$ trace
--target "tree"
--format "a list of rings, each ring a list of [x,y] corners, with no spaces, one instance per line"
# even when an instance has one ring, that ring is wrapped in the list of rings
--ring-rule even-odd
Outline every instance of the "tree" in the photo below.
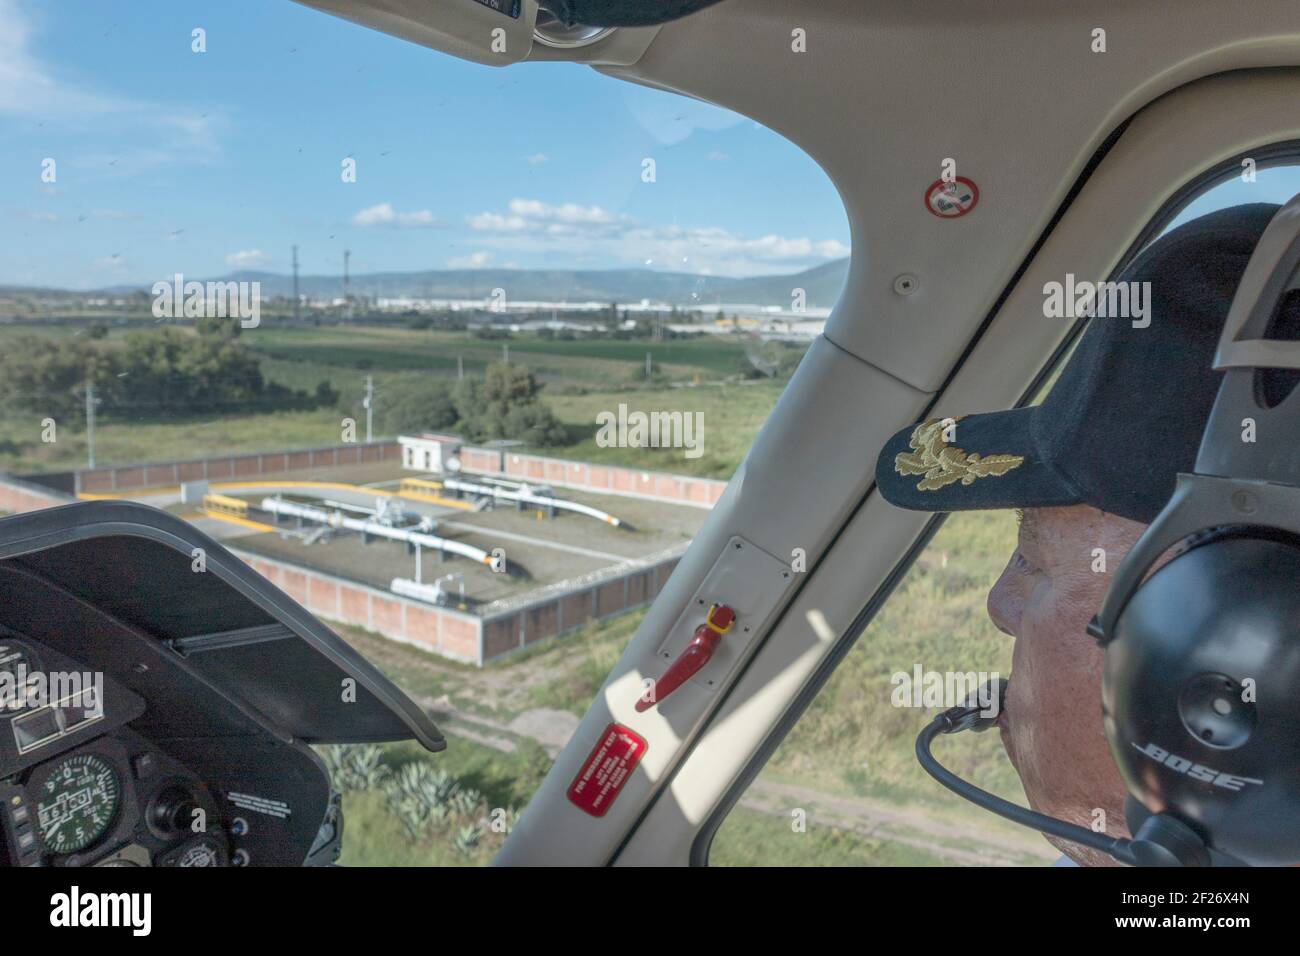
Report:
[[[376,402],[376,423],[380,434],[391,435],[449,428],[456,424],[458,417],[451,389],[447,382],[422,378],[417,380],[396,380],[385,385],[381,396]]]
[[[224,328],[213,325],[193,334],[172,328],[139,330],[127,334],[120,341],[19,337],[0,354],[0,395],[11,407],[59,419],[75,419],[83,412],[85,383],[92,382],[105,415],[126,409],[131,415],[202,414],[241,408],[256,410],[300,408],[334,404],[338,398],[327,381],[318,385],[314,395],[264,381],[258,356],[237,340],[237,322],[226,322]]]
[[[56,340],[28,335],[19,337],[0,354],[0,396],[8,406],[57,419],[74,419],[84,407],[84,385],[92,381],[100,394],[107,397],[114,392],[118,383],[116,364],[112,353],[78,340]]]
[[[498,362],[488,366],[483,382],[464,380],[458,383],[454,396],[460,430],[473,440],[514,439],[542,447],[564,443],[567,439],[567,430],[547,405],[540,400],[541,387],[532,372],[523,366]]]
[[[197,335],[188,335],[176,329],[129,332],[121,349],[122,383],[122,402],[139,408],[204,413],[230,408],[265,406],[271,396],[285,400],[290,394],[285,389],[269,390],[262,376],[258,357],[236,340],[237,333],[222,331],[219,325]],[[225,327],[238,328],[237,322],[226,322]]]

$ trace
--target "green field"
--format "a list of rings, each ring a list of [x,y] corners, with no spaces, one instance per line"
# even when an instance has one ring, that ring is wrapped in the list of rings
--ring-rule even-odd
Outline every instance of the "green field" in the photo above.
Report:
[[[664,341],[603,339],[546,340],[524,331],[502,340],[480,339],[470,333],[367,326],[336,326],[304,329],[261,328],[245,332],[245,341],[264,355],[281,360],[377,371],[428,371],[453,374],[461,358],[468,376],[501,359],[505,350],[541,374],[580,385],[602,381],[610,383],[644,378],[646,353],[651,354],[653,367],[667,366],[674,377],[696,374],[729,375],[735,372],[744,350],[731,340],[712,335]]]
[[[736,373],[746,363],[741,342],[712,335],[660,342],[623,340],[545,340],[523,332],[504,342],[477,339],[466,333],[369,326],[247,330],[240,339],[260,355],[263,377],[292,389],[310,391],[326,380],[343,396],[342,407],[293,412],[239,413],[191,418],[134,417],[130,409],[100,408],[96,432],[96,460],[99,466],[336,444],[342,440],[342,418],[355,417],[361,438],[365,421],[359,405],[367,375],[374,379],[377,406],[382,405],[386,386],[423,376],[455,377],[457,357],[463,357],[466,377],[480,375],[488,363],[501,360],[503,343],[509,346],[512,362],[525,363],[544,382],[543,398],[568,428],[570,443],[543,450],[547,454],[706,477],[729,478],[786,384],[783,379],[741,379]],[[12,412],[0,421],[0,468],[17,474],[85,467],[87,446],[83,416],[57,423],[55,443],[42,441],[43,416],[36,412]],[[603,448],[595,444],[598,412],[616,412],[621,402],[633,410],[703,413],[703,456],[688,459],[681,449]],[[20,334],[67,338],[85,331],[67,325],[44,328],[0,326],[0,348]],[[643,358],[648,350],[654,357],[655,377],[646,381]],[[118,341],[125,331],[113,328],[106,341]]]

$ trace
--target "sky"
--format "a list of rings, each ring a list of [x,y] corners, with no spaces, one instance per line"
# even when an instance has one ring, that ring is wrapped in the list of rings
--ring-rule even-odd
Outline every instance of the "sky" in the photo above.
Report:
[[[849,230],[839,195],[819,167],[790,142],[742,116],[677,95],[638,87],[573,64],[525,63],[503,69],[469,63],[283,0],[0,0],[0,217],[4,220],[0,283],[75,289],[150,283],[178,272],[200,279],[247,268],[288,274],[295,243],[303,274],[339,274],[347,247],[353,273],[483,267],[593,269],[639,267],[699,274],[743,276],[798,271],[848,255]],[[356,160],[356,182],[341,181],[346,158]],[[205,32],[206,53],[192,51],[193,29]],[[642,163],[654,158],[656,181],[642,182]]]

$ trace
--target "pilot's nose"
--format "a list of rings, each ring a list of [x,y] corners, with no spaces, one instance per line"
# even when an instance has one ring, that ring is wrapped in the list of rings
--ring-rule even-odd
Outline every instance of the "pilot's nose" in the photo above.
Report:
[[[1023,596],[1018,585],[1020,577],[1018,555],[1014,553],[998,580],[989,592],[986,605],[989,616],[995,626],[1004,633],[1012,637],[1016,636],[1023,607]]]

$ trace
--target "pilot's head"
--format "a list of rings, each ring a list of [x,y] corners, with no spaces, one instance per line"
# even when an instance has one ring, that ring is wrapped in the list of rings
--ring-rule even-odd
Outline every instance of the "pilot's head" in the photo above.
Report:
[[[1201,436],[1221,379],[1210,367],[1231,300],[1255,245],[1278,206],[1257,203],[1221,210],[1178,227],[1143,251],[1117,281],[1126,285],[1096,299],[1096,316],[1042,405],[1008,411],[952,417],[942,408],[928,421],[902,430],[884,446],[877,465],[877,485],[886,499],[904,508],[940,512],[977,509],[1017,509],[1019,544],[988,597],[988,611],[997,628],[1015,638],[1011,679],[1000,724],[1004,744],[1034,810],[1091,828],[1102,817],[1111,835],[1126,836],[1123,813],[1125,787],[1111,757],[1101,721],[1102,650],[1084,628],[1100,606],[1115,569],[1171,495],[1178,472],[1192,472]],[[1057,846],[1080,864],[1110,863],[1103,854],[1062,842]]]

